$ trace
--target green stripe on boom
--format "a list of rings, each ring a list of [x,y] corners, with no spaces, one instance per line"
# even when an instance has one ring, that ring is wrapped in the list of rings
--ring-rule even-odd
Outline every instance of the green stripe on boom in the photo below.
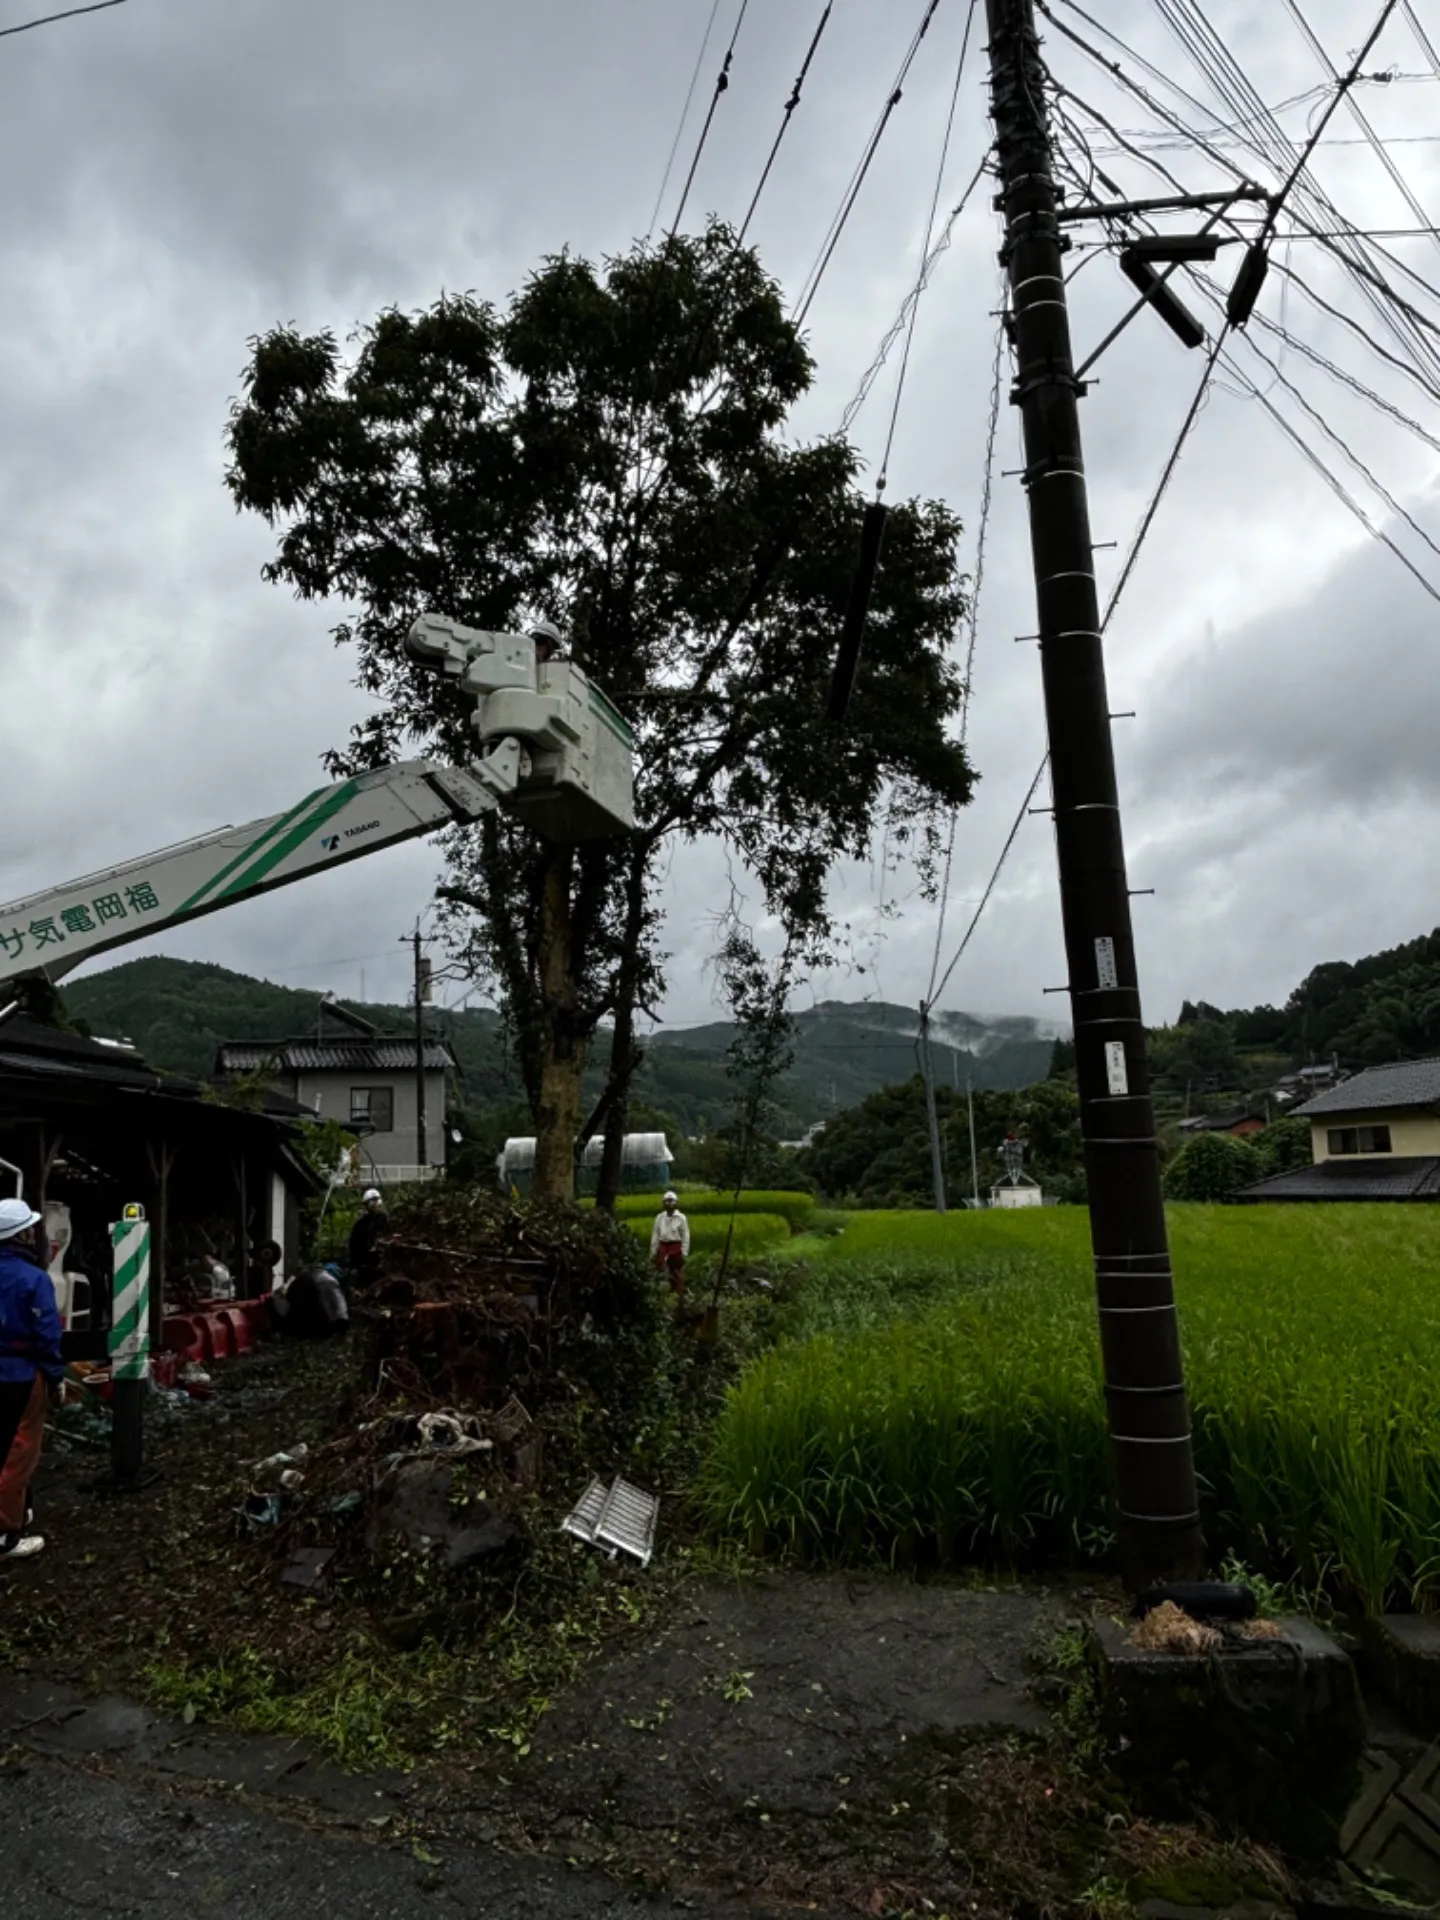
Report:
[[[274,836],[284,830],[328,790],[321,788],[313,791],[295,807],[284,814],[207,881],[175,911],[183,913],[198,905],[211,891],[247,862]]]
[[[250,866],[240,873],[216,896],[217,900],[228,899],[263,880],[291,851],[348,805],[358,791],[358,781],[350,780],[338,787],[327,802],[292,827],[283,838],[271,846]]]

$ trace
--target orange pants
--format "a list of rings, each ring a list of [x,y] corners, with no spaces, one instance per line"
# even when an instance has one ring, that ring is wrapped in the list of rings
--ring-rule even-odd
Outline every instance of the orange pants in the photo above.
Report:
[[[28,1489],[40,1457],[47,1405],[47,1384],[44,1375],[38,1372],[26,1395],[24,1383],[6,1383],[0,1387],[0,1441],[9,1440],[0,1463],[0,1533],[18,1532],[24,1525]]]

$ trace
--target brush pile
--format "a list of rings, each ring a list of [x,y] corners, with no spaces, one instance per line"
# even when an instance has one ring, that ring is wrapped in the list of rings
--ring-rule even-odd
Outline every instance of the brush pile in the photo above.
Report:
[[[392,1206],[380,1277],[352,1297],[353,1339],[366,1343],[362,1385],[324,1440],[254,1464],[238,1524],[269,1546],[283,1582],[307,1590],[348,1577],[400,1601],[418,1583],[436,1599],[469,1569],[502,1571],[524,1547],[526,1501],[540,1491],[547,1461],[565,1483],[578,1471],[577,1434],[582,1434],[586,1468],[602,1468],[642,1414],[660,1355],[663,1323],[635,1238],[601,1215],[561,1205],[521,1209],[488,1192],[437,1187],[419,1190]]]

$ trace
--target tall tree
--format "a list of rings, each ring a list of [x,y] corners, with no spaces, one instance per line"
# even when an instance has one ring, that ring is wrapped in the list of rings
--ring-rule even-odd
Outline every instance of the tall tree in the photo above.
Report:
[[[905,501],[892,509],[856,695],[843,728],[826,729],[823,696],[858,549],[862,508],[856,452],[838,437],[800,444],[784,430],[815,371],[805,344],[755,255],[717,223],[703,235],[640,245],[598,267],[565,253],[548,258],[504,310],[466,294],[413,315],[388,310],[360,331],[348,362],[334,336],[280,328],[256,340],[229,428],[229,486],[238,505],[261,513],[280,536],[266,575],[308,599],[335,598],[352,607],[334,633],[358,651],[360,683],[380,704],[331,763],[338,772],[385,761],[409,741],[463,755],[471,750],[456,695],[408,661],[403,635],[423,609],[491,629],[544,615],[572,634],[574,656],[637,727],[637,834],[624,841],[561,849],[499,813],[447,840],[451,930],[476,971],[500,989],[538,1127],[537,1191],[570,1191],[582,1069],[601,1021],[613,1022],[609,1077],[601,1107],[613,1175],[629,1085],[640,1058],[636,1021],[663,988],[657,859],[670,837],[719,836],[784,930],[819,950],[831,935],[825,880],[837,857],[865,855],[882,812],[891,838],[931,862],[939,811],[968,799],[972,777],[962,748],[946,735],[962,689],[947,643],[965,609],[954,516],[938,502]]]

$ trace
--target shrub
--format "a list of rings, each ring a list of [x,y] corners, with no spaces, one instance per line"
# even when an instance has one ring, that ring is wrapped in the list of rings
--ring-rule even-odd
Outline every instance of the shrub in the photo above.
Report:
[[[1222,1132],[1204,1132],[1189,1140],[1167,1166],[1164,1175],[1164,1192],[1169,1199],[1215,1203],[1226,1200],[1239,1188],[1261,1178],[1266,1170],[1246,1140]]]

